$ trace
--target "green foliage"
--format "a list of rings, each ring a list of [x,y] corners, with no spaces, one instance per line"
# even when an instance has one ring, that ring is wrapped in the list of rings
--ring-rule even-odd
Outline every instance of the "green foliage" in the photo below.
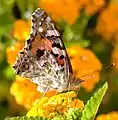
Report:
[[[96,114],[98,110],[100,104],[102,100],[104,95],[105,95],[107,88],[108,90],[108,86],[107,81],[103,86],[103,87],[99,89],[97,93],[95,93],[95,95],[90,98],[90,99],[85,106],[83,111],[82,112],[81,120],[94,120]]]
[[[67,111],[66,116],[67,120],[79,120],[81,116],[81,110],[78,108],[71,108]]]
[[[66,48],[67,47],[71,47],[75,45],[81,46],[84,47],[88,47],[90,45],[90,41],[86,40],[82,41],[73,41],[65,43]]]
[[[58,115],[52,119],[50,120],[66,120],[63,116],[59,115]]]
[[[83,35],[85,28],[89,21],[89,17],[86,15],[85,14],[83,11],[81,14],[81,16],[79,16],[79,17],[76,22],[76,23],[71,25],[67,24],[64,29],[64,35],[63,35],[65,40],[69,40],[67,41],[74,40],[78,40],[76,41],[81,40],[83,40]]]
[[[19,117],[13,117],[9,119],[12,120],[51,120],[46,118],[45,118],[37,116],[38,117],[32,117],[34,116],[28,117],[25,116],[21,117],[17,116]]]
[[[15,1],[16,0],[0,0],[0,15],[3,14],[4,14],[9,11],[10,11]],[[1,18],[1,17],[0,16],[0,18]]]
[[[6,33],[10,31],[12,27],[12,20],[10,16],[9,17],[8,13],[4,13],[6,14],[0,14],[0,37],[2,35],[6,35]]]

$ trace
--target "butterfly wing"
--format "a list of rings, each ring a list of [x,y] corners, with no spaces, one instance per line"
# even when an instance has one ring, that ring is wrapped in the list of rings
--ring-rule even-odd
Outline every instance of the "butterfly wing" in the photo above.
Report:
[[[47,14],[47,13],[42,10],[38,8],[33,14],[32,17],[32,26],[31,33],[28,40],[27,41],[25,46],[21,52],[19,54],[16,62],[13,68],[16,72],[16,74],[18,74],[24,77],[29,78],[32,82],[37,84],[38,86],[38,91],[43,92],[47,91],[47,87],[48,89],[49,90],[54,90],[54,89],[60,92],[64,90],[67,90],[68,88],[69,82],[70,84],[70,89],[77,90],[80,83],[84,81],[73,76],[72,66],[71,65],[66,49],[58,31],[56,28],[56,27],[51,19]]]
[[[69,74],[72,73],[72,67],[68,56],[67,53],[66,49],[62,40],[59,33],[56,28],[53,21],[51,19],[47,14],[46,12],[39,8],[33,13],[32,18],[32,26],[31,33],[28,40],[27,41],[27,47],[29,54],[33,55],[35,57],[40,60],[40,57],[42,57],[46,51],[47,59],[51,59],[55,61],[52,61],[57,63],[56,66],[53,66],[51,67],[55,69],[55,67],[59,70],[64,70],[64,73],[63,73],[67,80],[68,78],[69,80]]]

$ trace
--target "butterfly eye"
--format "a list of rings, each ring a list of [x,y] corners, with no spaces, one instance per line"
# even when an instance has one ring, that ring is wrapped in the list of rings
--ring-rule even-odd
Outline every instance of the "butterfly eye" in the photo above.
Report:
[[[24,62],[21,67],[23,70],[27,70],[29,67],[29,66],[27,62]]]

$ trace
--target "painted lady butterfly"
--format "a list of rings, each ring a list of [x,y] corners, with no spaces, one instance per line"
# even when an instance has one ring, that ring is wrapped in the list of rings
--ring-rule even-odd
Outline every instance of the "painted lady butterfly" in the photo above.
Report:
[[[32,27],[31,32],[29,38],[26,42],[26,44],[25,46],[20,52],[14,66],[13,67],[16,73],[17,74],[21,75],[23,77],[29,78],[32,82],[37,84],[38,88],[37,86],[38,91],[43,92],[48,88],[48,90],[57,90],[58,92],[62,92],[63,90],[67,90],[69,86],[70,88],[68,89],[76,89],[76,91],[79,87],[79,85],[83,80],[75,78],[73,75],[73,73],[70,61],[68,56],[63,42],[58,31],[57,30],[52,20],[47,14],[47,13],[42,10],[39,8],[33,13],[32,18]]]

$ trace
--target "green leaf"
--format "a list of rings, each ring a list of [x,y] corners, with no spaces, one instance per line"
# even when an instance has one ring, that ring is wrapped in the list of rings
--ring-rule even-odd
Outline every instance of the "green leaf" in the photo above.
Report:
[[[24,12],[27,10],[28,6],[28,1],[26,0],[25,1],[21,0],[16,0],[16,5],[17,3],[19,10],[20,8],[21,16],[23,17]]]
[[[14,3],[16,1],[14,0],[0,0],[0,15],[2,14],[6,14],[5,13],[11,11]],[[8,14],[9,13],[7,13],[7,14]],[[0,16],[0,18],[1,18],[1,17]]]
[[[67,111],[66,115],[66,119],[69,120],[79,120],[81,116],[81,110],[78,108],[71,108]]]
[[[50,120],[66,120],[60,115],[58,115],[52,119]]]
[[[0,114],[1,112],[0,116],[0,120],[5,120],[7,115],[8,116],[9,116],[9,112],[10,112],[8,108],[9,107],[8,103],[7,98],[3,97],[5,98],[1,98],[1,94],[0,97]],[[2,89],[2,91],[3,91],[3,90]],[[4,94],[4,96],[5,96],[5,95]]]
[[[6,82],[4,81],[6,80],[2,81],[2,78],[0,81],[0,99],[6,98],[8,96],[9,92],[9,84]],[[1,108],[1,104],[0,106]],[[1,77],[1,76],[0,75],[0,77]]]
[[[5,77],[9,80],[12,80],[10,79],[14,78],[14,74],[13,70],[11,66],[7,66],[4,70],[3,73]]]
[[[40,7],[38,5],[38,1],[36,0],[28,0],[28,9],[33,10],[37,8],[38,7]]]
[[[1,15],[0,16],[0,36],[8,34],[12,27],[12,24],[13,22],[10,16],[6,13]]]
[[[26,13],[30,12],[28,13],[32,12],[30,13],[34,12],[34,8],[35,10],[38,6],[38,1],[36,0],[26,0],[24,1],[20,0],[16,0],[16,2],[18,6],[18,7],[20,10],[22,18],[24,18],[26,15]]]
[[[38,117],[32,117],[34,116],[28,117],[25,116],[21,117],[17,116],[19,117],[13,117],[9,119],[12,120],[51,120],[46,118],[45,118],[37,116]]]
[[[68,49],[68,47],[77,46],[77,45],[83,47],[88,47],[90,45],[90,41],[86,40],[81,40],[83,41],[75,41],[65,42],[65,45]]]
[[[81,120],[94,120],[94,119],[99,107],[104,95],[105,95],[106,92],[108,88],[108,86],[107,81],[103,86],[103,87],[99,89],[97,93],[95,93],[95,95],[90,98],[90,99],[85,106],[83,111],[82,112]]]
[[[63,35],[64,39],[69,41],[72,40],[82,40],[84,31],[87,25],[90,18],[90,17],[86,15],[84,11],[82,12],[81,13],[81,14],[78,18],[75,24],[69,25],[69,24],[65,26],[64,33]]]

